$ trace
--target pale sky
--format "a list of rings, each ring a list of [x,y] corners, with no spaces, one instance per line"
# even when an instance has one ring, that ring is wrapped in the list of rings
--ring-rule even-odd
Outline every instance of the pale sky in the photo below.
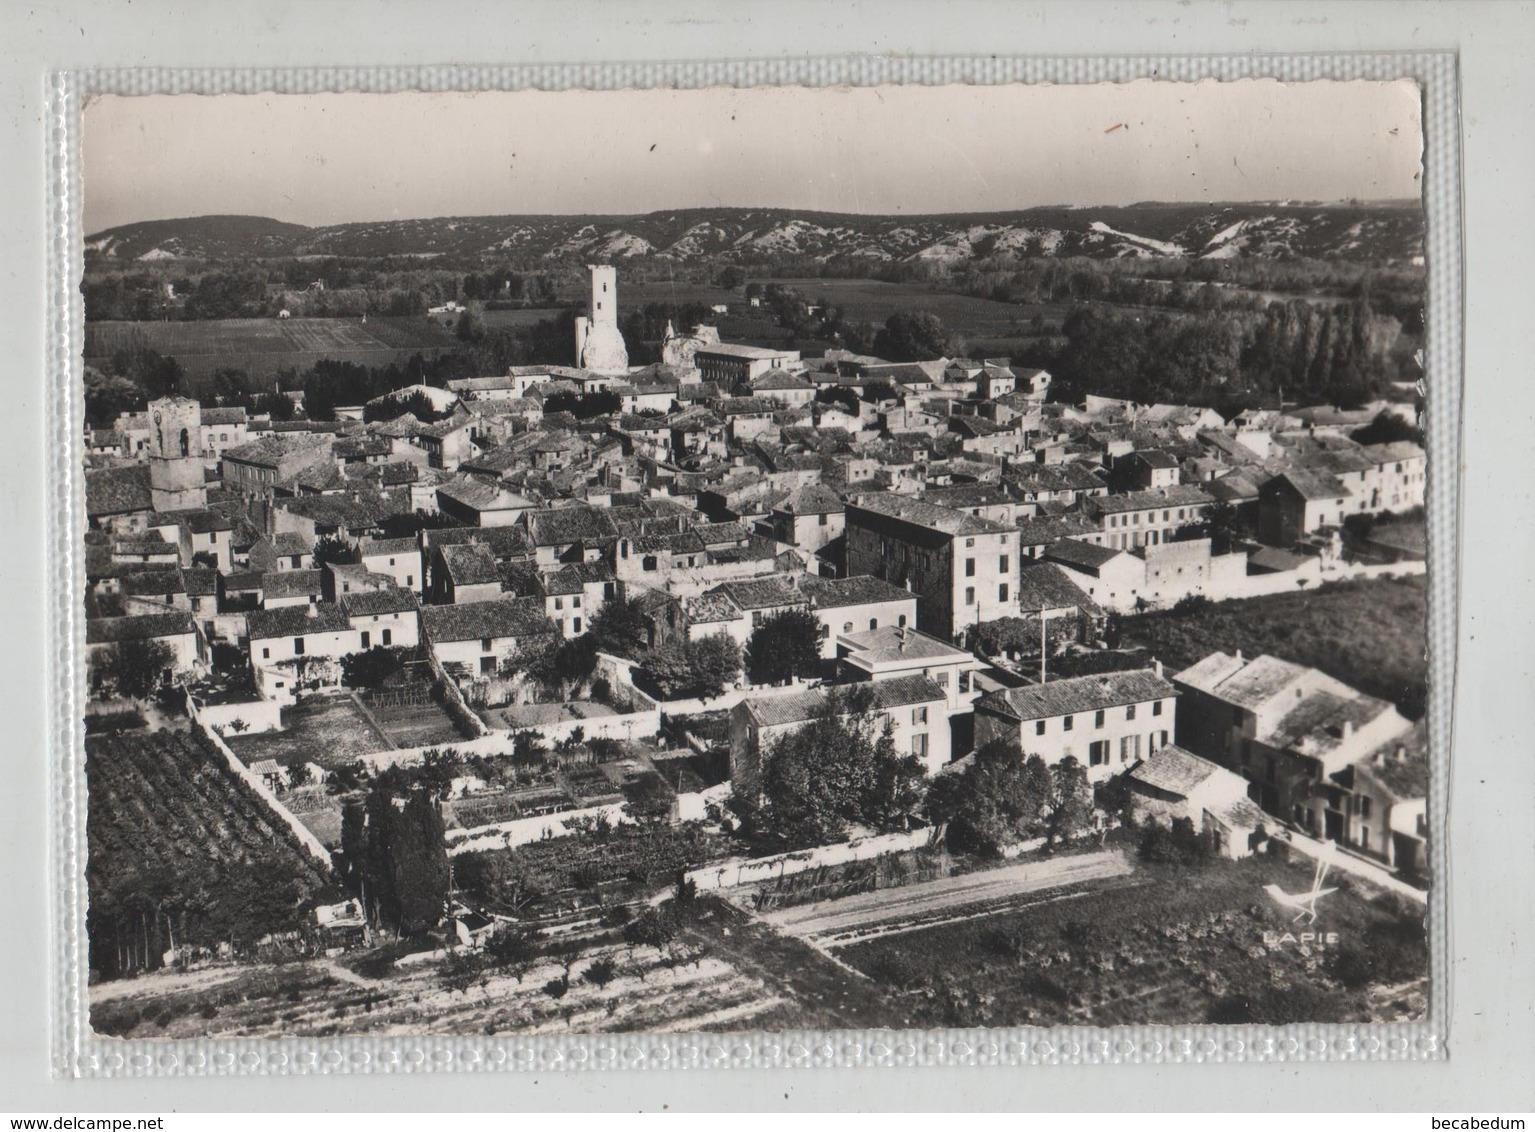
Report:
[[[102,97],[86,108],[83,140],[84,227],[87,234],[133,221],[214,214],[250,214],[310,225],[399,218],[558,213],[631,214],[698,206],[762,206],[873,214],[996,211],[1050,204],[1108,205],[1150,201],[1195,201],[1384,199],[1418,197],[1421,147],[1419,95],[1412,83],[1255,82],[1182,84],[1148,81],[1119,86],[988,86],[455,93]]]

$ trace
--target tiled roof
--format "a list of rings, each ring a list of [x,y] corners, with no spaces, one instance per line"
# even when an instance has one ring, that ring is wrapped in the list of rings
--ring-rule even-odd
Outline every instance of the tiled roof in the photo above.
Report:
[[[720,591],[710,591],[684,599],[683,603],[687,619],[690,624],[720,623],[739,620],[742,614],[741,608],[730,597],[728,593]]]
[[[803,593],[819,608],[829,609],[849,606],[913,600],[914,595],[881,579],[866,575],[835,579],[807,575],[802,582]]]
[[[1263,491],[1274,490],[1275,486],[1287,484],[1305,500],[1328,500],[1349,497],[1353,494],[1331,474],[1303,469],[1292,469],[1275,477],[1263,485]]]
[[[1426,797],[1430,772],[1428,740],[1425,721],[1419,720],[1410,731],[1383,744],[1371,757],[1379,759],[1370,763],[1370,772],[1399,799],[1408,800]]]
[[[119,585],[122,593],[132,596],[159,597],[187,592],[181,569],[174,567],[167,567],[147,570],[138,570],[120,575]]]
[[[1170,506],[1197,506],[1211,503],[1211,498],[1196,485],[1175,485],[1146,491],[1092,497],[1090,506],[1100,514],[1120,513],[1158,509]]]
[[[288,606],[251,612],[247,616],[248,637],[253,641],[280,637],[299,636],[316,633],[347,632],[351,627],[345,612],[338,604],[329,602],[319,602],[305,605]]]
[[[1186,797],[1191,790],[1222,769],[1216,764],[1193,754],[1178,746],[1169,744],[1157,751],[1130,772],[1130,778],[1167,793]]]
[[[1087,569],[1096,569],[1125,552],[1115,548],[1099,546],[1073,538],[1064,538],[1050,545],[1045,552],[1046,556],[1057,561]]]
[[[1018,605],[1025,612],[1076,607],[1094,615],[1099,612],[1097,605],[1068,577],[1061,567],[1049,562],[1035,564],[1024,562],[1019,572]]]
[[[759,610],[807,603],[807,597],[783,575],[771,575],[758,579],[727,581],[708,592],[725,592],[744,610]]]
[[[87,644],[109,643],[132,640],[143,640],[195,633],[192,615],[183,611],[167,613],[143,614],[120,617],[89,619],[86,624]]]
[[[795,492],[777,508],[788,513],[801,515],[826,514],[842,514],[846,507],[842,500],[834,491],[819,484],[810,484]]]
[[[530,532],[536,545],[545,546],[559,546],[585,541],[616,538],[617,530],[605,511],[591,507],[549,508],[530,513],[528,519]]]
[[[226,450],[222,455],[226,460],[275,468],[280,459],[294,452],[310,448],[329,446],[333,441],[329,435],[300,432],[264,436],[254,441]]]
[[[783,696],[750,698],[743,702],[762,727],[786,726],[811,721],[823,711],[827,701],[827,693],[818,689],[809,689]],[[873,694],[873,710],[887,710],[916,704],[946,701],[946,693],[928,677],[917,675],[891,678],[863,685]]]
[[[1025,721],[1062,716],[1174,697],[1177,693],[1173,686],[1149,669],[1117,672],[1066,679],[994,692],[977,702],[977,710],[984,709]]]
[[[410,611],[416,609],[419,604],[413,592],[395,588],[388,588],[345,595],[341,599],[341,603],[348,617],[369,616]]]
[[[500,577],[495,558],[490,549],[483,544],[468,543],[441,547],[439,551],[445,564],[446,571],[456,586],[479,585],[497,583]]]
[[[543,599],[537,598],[513,598],[440,606],[423,606],[421,612],[423,626],[431,640],[438,642],[451,642],[489,638],[522,638],[557,631],[546,615]]]
[[[903,660],[952,663],[970,659],[973,654],[913,629],[888,625],[866,630],[841,635],[838,640],[847,642],[860,659],[875,664]]]
[[[1010,531],[1009,527],[959,511],[908,497],[886,493],[865,496],[860,504],[847,508],[850,522],[857,511],[863,510],[953,536],[1000,533]]]
[[[427,548],[475,543],[486,545],[498,560],[525,558],[533,554],[533,545],[527,533],[521,527],[507,526],[503,527],[463,527],[427,529],[424,533]]]
[[[418,552],[417,539],[407,537],[394,539],[377,539],[363,538],[358,545],[363,557],[370,557],[400,555],[411,555]]]
[[[205,407],[200,410],[200,420],[203,425],[237,425],[247,423],[247,411],[242,407],[209,408]]]
[[[279,598],[304,597],[319,594],[323,591],[322,571],[311,569],[304,570],[270,571],[263,576],[262,590],[266,599]]]
[[[194,596],[211,596],[216,594],[219,575],[217,570],[197,567],[184,569],[182,573],[182,578],[188,594]]]
[[[129,467],[105,468],[86,472],[86,503],[88,516],[106,516],[153,510],[148,465],[134,465]]]

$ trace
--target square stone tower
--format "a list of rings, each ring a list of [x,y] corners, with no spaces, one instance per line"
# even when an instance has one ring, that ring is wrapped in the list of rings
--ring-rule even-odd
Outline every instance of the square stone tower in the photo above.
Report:
[[[591,295],[587,317],[576,319],[576,347],[577,365],[581,368],[604,374],[625,374],[628,370],[627,348],[618,327],[616,268],[610,265],[587,265],[591,276]]]
[[[201,409],[198,402],[186,398],[168,397],[151,402],[148,407],[150,429],[149,460],[152,505],[157,512],[192,509],[207,506],[201,428]]]

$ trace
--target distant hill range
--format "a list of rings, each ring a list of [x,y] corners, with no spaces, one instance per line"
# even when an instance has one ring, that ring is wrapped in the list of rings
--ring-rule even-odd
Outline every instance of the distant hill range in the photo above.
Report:
[[[620,261],[635,257],[750,264],[803,256],[816,260],[925,261],[958,264],[999,256],[1186,258],[1335,258],[1380,263],[1408,263],[1423,257],[1423,215],[1417,201],[1366,203],[1142,204],[1108,208],[1039,207],[1015,212],[918,216],[829,214],[765,208],[704,208],[625,216],[505,216],[398,220],[309,227],[259,217],[215,216],[134,223],[87,237],[86,266],[108,267],[175,259],[216,261],[307,256],[369,257],[402,256],[568,261]]]

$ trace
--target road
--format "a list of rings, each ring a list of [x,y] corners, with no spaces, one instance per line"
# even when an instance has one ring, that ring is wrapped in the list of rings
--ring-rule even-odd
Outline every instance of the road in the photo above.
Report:
[[[1383,888],[1421,904],[1427,904],[1428,893],[1399,879],[1389,869],[1336,846],[1331,846],[1295,830],[1289,830],[1279,839],[1298,852],[1314,859],[1325,858],[1333,869],[1352,874]]]
[[[1132,868],[1121,851],[1110,850],[1005,865],[999,868],[764,913],[759,918],[781,931],[828,947],[913,930],[923,929],[997,911],[996,905],[1014,902],[1031,893],[1089,881],[1130,875]]]

